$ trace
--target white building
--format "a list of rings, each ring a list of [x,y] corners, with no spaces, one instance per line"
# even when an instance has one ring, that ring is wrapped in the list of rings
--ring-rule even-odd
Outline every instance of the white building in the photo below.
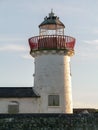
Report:
[[[38,108],[37,103],[40,97],[39,95],[35,93],[32,87],[0,87],[0,113],[31,113],[35,112],[36,113],[38,112]]]
[[[74,50],[75,40],[73,37],[67,36],[64,35],[64,28],[65,28],[64,24],[60,21],[58,17],[53,14],[52,10],[48,17],[45,17],[44,21],[39,25],[39,36],[36,36],[29,38],[30,52],[30,53],[35,59],[35,66],[34,83],[34,87],[32,88],[0,88],[0,113],[73,113],[72,100],[72,92],[71,78],[70,61],[70,57],[74,55]]]
[[[39,25],[39,36],[36,36],[29,39],[30,50],[30,54],[35,58],[35,65],[34,90],[39,93],[40,97],[38,104],[39,104],[39,112],[42,113],[73,113],[72,100],[72,96],[71,87],[72,89],[71,82],[71,78],[70,61],[70,57],[74,55],[74,52],[75,38],[69,36],[65,36],[64,33],[64,28],[65,28],[64,24],[60,21],[58,17],[53,14],[52,10],[48,17],[47,16],[45,17],[43,22]]]

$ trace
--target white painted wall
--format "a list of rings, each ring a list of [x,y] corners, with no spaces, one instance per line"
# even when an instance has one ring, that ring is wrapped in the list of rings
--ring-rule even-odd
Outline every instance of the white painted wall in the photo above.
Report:
[[[37,103],[39,99],[37,98],[0,98],[0,113],[8,113],[8,106],[11,101],[17,101],[19,104],[19,113],[38,113],[38,108]]]
[[[60,55],[54,54],[56,55],[51,54],[43,55],[43,54],[41,55],[36,57],[35,60],[35,71],[34,86],[36,91],[40,94],[41,98],[40,98],[38,103],[39,107],[39,112],[42,113],[72,113],[72,101],[71,84],[70,67],[70,57],[66,55],[67,56]],[[51,94],[59,94],[60,96],[60,106],[58,107],[49,107],[48,104],[48,95],[50,95]]]

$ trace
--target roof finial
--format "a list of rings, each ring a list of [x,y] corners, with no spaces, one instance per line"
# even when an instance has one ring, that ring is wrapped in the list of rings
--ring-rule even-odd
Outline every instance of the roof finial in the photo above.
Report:
[[[49,17],[50,17],[54,16],[53,9],[51,9],[51,13],[49,13]]]
[[[51,10],[51,13],[53,13],[53,7]]]

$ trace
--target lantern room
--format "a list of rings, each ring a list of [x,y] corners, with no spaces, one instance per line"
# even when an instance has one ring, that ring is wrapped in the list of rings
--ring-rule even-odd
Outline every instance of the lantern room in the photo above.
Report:
[[[72,38],[74,37],[64,35],[64,30],[65,26],[59,19],[59,17],[55,16],[53,12],[52,10],[48,17],[47,16],[45,17],[43,22],[39,25],[39,36],[36,36],[29,38],[30,52],[30,54],[34,57],[38,56],[39,55],[48,53],[48,54],[50,53],[63,55],[67,55],[71,56],[74,55],[75,38]]]
[[[65,26],[64,25],[59,19],[60,18],[56,16],[55,17],[53,12],[52,9],[50,14],[49,12],[49,17],[46,16],[44,19],[44,20],[39,26],[39,34],[42,35],[64,35],[64,30]]]

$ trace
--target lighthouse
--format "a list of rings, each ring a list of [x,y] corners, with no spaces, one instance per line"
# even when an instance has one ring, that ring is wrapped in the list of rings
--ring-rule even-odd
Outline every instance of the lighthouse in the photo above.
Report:
[[[40,97],[37,102],[37,105],[38,113],[70,113],[68,114],[73,113],[72,100],[72,93],[71,74],[71,68],[70,59],[74,54],[75,38],[72,38],[74,37],[64,35],[64,32],[65,26],[59,19],[59,17],[55,16],[55,15],[52,10],[51,12],[48,16],[45,17],[43,22],[39,25],[39,34],[40,35],[29,38],[30,52],[31,55],[34,59],[35,70],[34,75],[34,90],[38,93]]]

